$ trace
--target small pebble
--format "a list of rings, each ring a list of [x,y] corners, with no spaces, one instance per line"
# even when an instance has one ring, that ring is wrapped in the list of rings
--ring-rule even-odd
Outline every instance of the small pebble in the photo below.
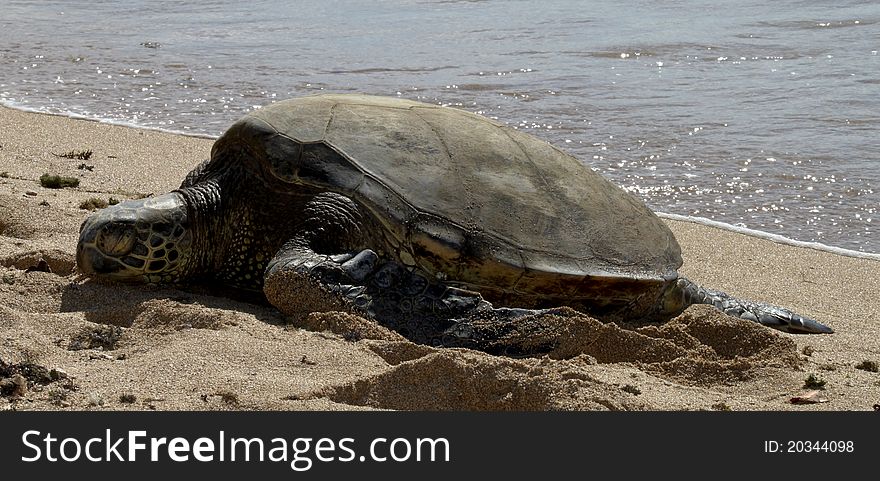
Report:
[[[36,191],[28,190],[26,192],[25,190],[25,195],[30,196],[35,196],[39,194]]]
[[[27,393],[27,379],[23,375],[19,374],[15,374],[10,378],[14,386],[12,393],[13,396],[24,397]]]
[[[825,403],[829,401],[827,397],[817,390],[812,390],[814,391],[809,391],[801,395],[790,398],[790,403],[795,404],[808,404]]]
[[[91,406],[101,406],[104,404],[104,400],[100,392],[95,391],[88,394],[88,404]]]

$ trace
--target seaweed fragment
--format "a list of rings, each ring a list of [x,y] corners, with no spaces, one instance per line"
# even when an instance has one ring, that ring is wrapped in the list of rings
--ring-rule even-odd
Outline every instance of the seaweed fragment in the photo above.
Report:
[[[82,160],[89,160],[93,154],[93,151],[89,149],[90,150],[79,150],[81,151],[73,150],[69,151],[65,153],[60,154],[52,153],[53,156],[64,158]]]
[[[45,173],[39,178],[41,187],[57,189],[69,187],[74,188],[79,186],[80,181],[78,178],[55,175]]]

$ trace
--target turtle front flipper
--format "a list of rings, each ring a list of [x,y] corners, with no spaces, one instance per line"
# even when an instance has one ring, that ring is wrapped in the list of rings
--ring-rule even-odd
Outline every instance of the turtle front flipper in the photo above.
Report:
[[[353,201],[339,194],[323,193],[314,197],[304,208],[304,218],[295,237],[282,246],[267,266],[263,287],[266,298],[284,314],[296,318],[315,312],[344,311],[367,317],[401,334],[414,342],[436,346],[461,347],[497,352],[508,351],[501,338],[513,333],[522,333],[517,338],[528,337],[528,330],[518,325],[518,320],[543,311],[521,309],[495,308],[478,293],[447,285],[414,267],[407,267],[392,259],[383,259],[367,246],[374,242],[367,233],[367,219]]]
[[[283,245],[268,264],[264,276],[263,290],[268,300],[286,315],[297,316],[315,312],[339,310],[363,313],[369,301],[364,282],[375,269],[378,257],[373,250],[362,248],[369,241],[364,233],[365,219],[356,203],[346,196],[330,192],[316,194],[304,207],[302,213],[302,221],[298,226],[296,236]]]
[[[371,250],[367,249],[355,254],[323,255],[303,246],[303,242],[293,241],[285,246],[273,260],[265,276],[264,289],[267,299],[283,313],[295,318],[314,312],[343,311],[363,316],[399,333],[413,342],[436,346],[469,348],[493,352],[507,352],[502,339],[522,330],[516,323],[518,319],[543,312],[524,309],[494,308],[477,293],[449,286],[437,281],[431,282],[422,273],[411,271],[395,261],[383,261]]]
[[[784,332],[805,334],[820,333],[834,333],[833,329],[815,320],[798,314],[784,308],[764,303],[738,299],[723,292],[702,287],[685,278],[679,278],[667,295],[683,299],[684,307],[691,304],[710,304],[729,315],[756,322]]]

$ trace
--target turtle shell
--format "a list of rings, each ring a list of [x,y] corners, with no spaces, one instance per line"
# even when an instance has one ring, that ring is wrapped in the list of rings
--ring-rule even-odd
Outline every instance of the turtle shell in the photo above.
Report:
[[[659,286],[676,278],[681,261],[679,245],[666,225],[640,201],[572,157],[544,141],[484,117],[457,109],[393,98],[358,95],[321,95],[282,101],[253,112],[233,125],[215,144],[212,159],[222,158],[224,149],[244,149],[261,165],[259,173],[292,190],[302,185],[338,192],[355,200],[378,220],[388,244],[402,263],[417,266],[440,279],[486,293],[491,299],[520,300],[519,304],[536,304],[523,299],[579,299],[616,298],[628,303],[649,284]]]

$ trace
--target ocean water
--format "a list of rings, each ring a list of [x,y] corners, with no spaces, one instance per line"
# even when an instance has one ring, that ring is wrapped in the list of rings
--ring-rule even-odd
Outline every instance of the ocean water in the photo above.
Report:
[[[340,1],[220,0],[189,2],[156,0],[50,1],[0,0],[0,101],[5,105],[195,134],[218,135],[243,113],[287,97],[324,92],[358,92],[395,96],[458,107],[495,118],[554,143],[640,197],[659,212],[701,217],[799,240],[867,252],[880,253],[880,3],[874,1],[721,0],[635,1],[492,0],[476,1]]]

